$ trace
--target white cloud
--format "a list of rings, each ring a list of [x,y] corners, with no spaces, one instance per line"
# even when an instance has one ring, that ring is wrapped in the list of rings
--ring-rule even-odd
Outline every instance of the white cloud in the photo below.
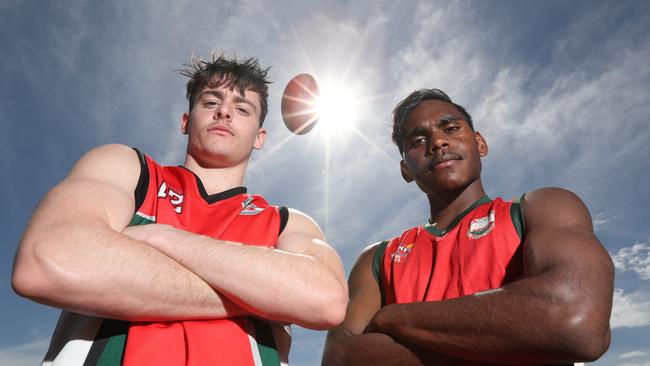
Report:
[[[47,347],[49,344],[49,339],[40,339],[25,344],[3,348],[0,348],[0,364],[4,366],[32,366],[40,363],[44,357]]]
[[[636,243],[629,247],[621,248],[616,254],[612,255],[612,259],[616,268],[621,271],[631,271],[637,273],[642,280],[650,280],[650,245],[643,243]]]
[[[650,353],[642,351],[634,351],[630,352],[627,352],[620,355],[619,358],[623,359],[637,357],[643,356],[650,355]]]
[[[629,294],[625,294],[623,290],[619,289],[615,289],[614,293],[613,306],[610,322],[612,329],[619,328],[624,328],[641,327],[650,325],[650,293],[643,290],[638,290]]]
[[[615,220],[618,219],[617,217],[608,213],[604,212],[599,213],[593,217],[592,222],[594,229],[594,230],[598,230]]]

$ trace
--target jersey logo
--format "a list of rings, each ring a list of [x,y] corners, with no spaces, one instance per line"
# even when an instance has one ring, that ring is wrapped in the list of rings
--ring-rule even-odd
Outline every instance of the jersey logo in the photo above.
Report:
[[[414,243],[409,243],[411,244],[400,244],[396,252],[391,255],[391,259],[396,263],[400,263],[405,260],[405,259],[412,250],[413,246],[414,248]]]
[[[495,226],[495,214],[494,210],[490,210],[488,216],[483,217],[471,220],[469,228],[467,232],[467,236],[471,239],[477,239],[482,237],[486,235],[492,231]]]
[[[159,187],[157,197],[160,198],[165,198],[170,197],[170,202],[174,208],[173,208],[176,213],[181,214],[182,212],[182,205],[184,198],[181,190],[180,194],[170,187],[163,181]]]
[[[253,199],[253,197],[252,196],[248,196],[242,203],[242,209],[239,214],[240,215],[256,215],[263,211],[263,209],[258,207],[254,204],[252,203]]]

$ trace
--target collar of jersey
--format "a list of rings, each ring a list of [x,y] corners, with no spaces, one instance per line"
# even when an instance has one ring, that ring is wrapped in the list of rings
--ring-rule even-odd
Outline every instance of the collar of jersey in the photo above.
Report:
[[[237,195],[247,193],[247,188],[242,186],[233,188],[214,194],[208,195],[202,182],[198,175],[193,172],[187,168],[179,165],[182,168],[191,173],[195,177],[197,186],[200,194],[203,199],[209,204],[210,204],[233,197]]]
[[[427,223],[423,225],[423,228],[433,235],[439,236],[443,236],[453,228],[459,222],[471,211],[475,208],[481,205],[492,201],[486,194],[480,198],[453,219],[445,230],[440,230],[435,224]]]

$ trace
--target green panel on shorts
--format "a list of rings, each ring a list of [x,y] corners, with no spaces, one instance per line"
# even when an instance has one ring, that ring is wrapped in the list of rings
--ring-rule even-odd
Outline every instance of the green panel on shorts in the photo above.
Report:
[[[111,337],[105,347],[99,359],[96,364],[98,366],[117,366],[121,365],[123,355],[125,346],[126,338],[126,334],[122,334]]]
[[[280,366],[280,361],[278,353],[271,328],[270,328],[269,324],[259,321],[254,320],[257,345],[262,365],[267,366]]]

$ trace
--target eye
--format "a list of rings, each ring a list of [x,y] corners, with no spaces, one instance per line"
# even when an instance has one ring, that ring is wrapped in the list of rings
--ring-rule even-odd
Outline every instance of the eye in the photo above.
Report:
[[[452,126],[447,126],[444,130],[444,131],[446,134],[450,134],[455,132],[459,130],[460,128],[459,126],[455,126],[451,125]]]
[[[242,107],[237,107],[236,109],[241,115],[248,116],[250,114],[248,110],[246,108]]]
[[[410,144],[408,144],[412,147],[415,147],[426,144],[426,138],[421,136],[417,137],[415,137],[410,140]]]
[[[219,102],[217,100],[213,99],[209,100],[207,100],[204,104],[206,107],[211,108],[216,108],[219,104]]]

